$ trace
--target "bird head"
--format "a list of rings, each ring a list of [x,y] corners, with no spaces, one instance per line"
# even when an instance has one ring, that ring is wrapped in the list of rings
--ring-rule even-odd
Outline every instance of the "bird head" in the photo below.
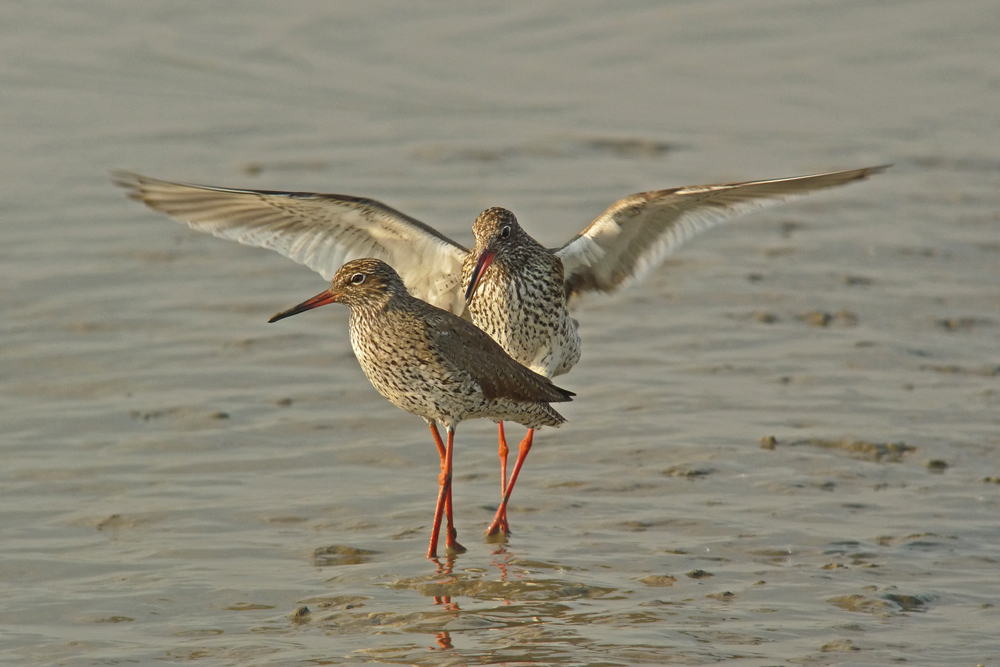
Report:
[[[343,265],[334,276],[330,288],[308,300],[270,318],[268,322],[275,322],[290,316],[331,303],[342,303],[352,307],[380,304],[395,294],[407,292],[405,286],[399,275],[386,263],[378,259],[366,258],[349,261]]]
[[[474,252],[477,257],[477,262],[472,274],[465,296],[466,303],[471,300],[484,273],[497,256],[504,258],[511,256],[523,233],[513,213],[505,208],[493,207],[482,212],[475,221],[473,228],[476,241]]]

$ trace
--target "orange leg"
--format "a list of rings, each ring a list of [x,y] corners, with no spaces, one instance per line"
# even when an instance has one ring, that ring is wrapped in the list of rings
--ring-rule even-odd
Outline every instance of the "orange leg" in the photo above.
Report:
[[[452,494],[453,460],[454,440],[454,428],[447,428],[446,469],[445,473],[448,480],[448,492],[446,500],[445,509],[448,526],[448,533],[446,537],[446,548],[450,554],[466,553],[466,548],[457,542],[457,530],[454,525]]]
[[[445,489],[444,469],[446,464],[446,447],[442,440],[435,422],[428,420],[428,424],[440,456],[441,462],[442,472],[439,478],[439,495],[436,506],[429,548],[427,558],[437,558],[437,545],[441,521],[444,508],[444,500],[450,492],[450,482]]]
[[[442,518],[444,512],[445,500],[450,489],[450,480],[446,480],[444,471],[439,478],[439,493],[434,516],[430,541],[427,556],[428,560],[437,558],[437,546]]]
[[[503,423],[502,421],[498,423],[499,441],[499,445],[498,449],[501,467],[501,501],[506,493],[507,479],[506,472],[509,449],[506,441]],[[510,531],[507,523],[506,514],[501,518],[501,528],[505,535],[509,535]]]
[[[498,534],[502,529],[506,522],[506,508],[515,483],[525,459],[532,445],[534,429],[529,429],[527,434],[520,444],[518,456],[509,481],[505,490],[503,499],[493,520],[485,533],[490,536]]]
[[[440,456],[442,469],[442,475],[446,464],[447,453],[446,447],[441,437],[435,422],[428,420],[428,424]],[[451,500],[451,487],[449,486],[446,498],[445,511],[445,516],[452,517]],[[435,529],[435,537],[438,533],[438,529]],[[431,556],[429,551],[429,557],[436,557],[436,554]],[[436,547],[436,539],[433,540]],[[438,520],[438,526],[441,524]]]
[[[446,537],[446,542],[451,548],[456,549],[455,553],[464,553],[465,549],[455,541],[457,533],[453,523],[453,512],[452,487],[449,486],[448,492],[445,503],[445,508],[444,513],[448,520],[448,535],[451,537]],[[428,422],[433,437],[438,448],[442,463],[442,472],[446,464],[447,454],[446,447],[441,438],[435,422]]]
[[[443,447],[435,424],[431,421],[430,426],[436,443],[442,453],[441,472],[439,479],[439,494],[436,506],[427,558],[437,558],[437,545],[443,515],[446,516],[448,526],[445,539],[445,545],[450,553],[463,553],[467,550],[457,542],[457,531],[454,526],[452,496],[452,472],[454,431],[452,427],[447,428],[447,446]]]
[[[444,461],[446,457],[446,448],[442,440],[436,425],[436,422],[432,421],[427,421],[436,445],[438,449],[441,460]]]
[[[431,421],[428,421],[429,426],[440,456],[442,469],[443,471],[446,461],[446,455],[447,457],[446,447],[441,438],[435,422]],[[448,502],[450,502],[451,498],[451,493],[449,488]]]

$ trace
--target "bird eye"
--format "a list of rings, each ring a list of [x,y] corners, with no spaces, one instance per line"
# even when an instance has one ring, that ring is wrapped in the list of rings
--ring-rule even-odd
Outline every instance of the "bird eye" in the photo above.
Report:
[[[511,227],[509,226],[505,226],[501,229],[500,234],[501,238],[506,239],[510,237],[511,231]]]
[[[356,273],[350,277],[350,282],[355,285],[361,285],[365,280],[365,274],[361,273]]]

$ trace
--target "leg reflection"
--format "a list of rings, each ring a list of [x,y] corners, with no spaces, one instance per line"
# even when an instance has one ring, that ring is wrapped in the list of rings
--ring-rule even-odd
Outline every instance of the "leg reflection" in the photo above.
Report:
[[[432,559],[436,565],[436,574],[446,577],[440,583],[446,584],[451,583],[455,583],[455,578],[453,574],[454,565],[457,559],[452,556],[442,559]],[[445,610],[450,611],[461,611],[457,603],[452,602],[451,596],[433,596],[433,605],[442,605]]]
[[[510,566],[512,562],[516,557],[512,554],[502,545],[498,545],[493,552],[494,557],[490,564],[496,567],[500,574],[499,581],[504,582],[508,580]],[[511,600],[504,598],[501,603],[506,606],[511,604]]]
[[[430,650],[449,650],[454,648],[451,639],[449,631],[440,631],[435,634],[437,647],[429,647]]]
[[[442,575],[446,577],[441,583],[454,583],[453,569],[457,558],[450,556],[443,559],[433,559],[436,565],[436,574]],[[435,637],[436,647],[428,647],[432,650],[449,650],[454,648],[451,639],[450,632],[444,630],[435,633]],[[442,606],[444,611],[455,612],[461,611],[458,604],[452,601],[451,596],[446,595],[444,596],[433,596],[433,605],[438,606]]]

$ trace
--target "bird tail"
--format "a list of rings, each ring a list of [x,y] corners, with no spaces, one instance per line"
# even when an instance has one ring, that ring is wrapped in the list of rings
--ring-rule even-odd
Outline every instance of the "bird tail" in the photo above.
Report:
[[[567,402],[572,401],[576,394],[573,392],[560,387],[553,384],[552,387],[555,391],[559,393],[560,398],[554,399],[550,399],[551,402]]]
[[[558,427],[567,421],[562,415],[550,406],[544,405],[544,410],[545,416],[549,418],[543,421],[543,425],[555,427]],[[571,400],[567,398],[566,400]]]

